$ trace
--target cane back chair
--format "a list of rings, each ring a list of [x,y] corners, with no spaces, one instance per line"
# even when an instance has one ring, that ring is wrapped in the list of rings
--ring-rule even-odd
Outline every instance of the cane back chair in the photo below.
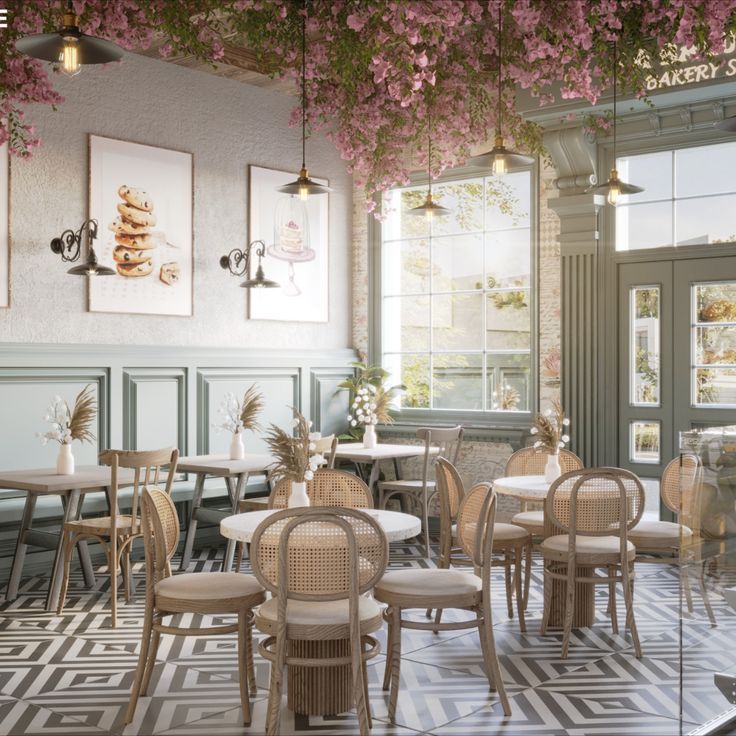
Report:
[[[179,454],[177,449],[168,448],[154,451],[130,451],[104,450],[99,455],[100,464],[111,466],[111,482],[108,500],[110,516],[94,517],[65,522],[61,535],[65,536],[63,577],[57,612],[62,614],[68,587],[71,559],[76,544],[83,539],[95,539],[105,551],[110,577],[111,613],[111,626],[115,629],[117,622],[117,599],[118,575],[122,566],[125,601],[130,602],[132,590],[130,555],[132,542],[141,536],[139,502],[141,489],[151,484],[159,484],[161,467],[168,466],[165,489],[170,494]],[[131,514],[120,514],[118,503],[118,468],[129,468],[134,470],[134,476]]]
[[[284,668],[321,667],[350,666],[353,697],[357,709],[361,736],[370,732],[371,718],[368,697],[366,661],[379,653],[379,642],[370,635],[382,627],[380,607],[373,599],[365,595],[383,574],[388,561],[388,544],[386,536],[376,520],[363,512],[354,509],[307,507],[281,510],[268,517],[255,530],[251,546],[254,575],[274,596],[257,611],[255,626],[268,637],[259,644],[260,654],[271,662],[271,678],[266,730],[269,736],[279,734],[281,698]],[[335,640],[344,642],[345,646],[336,657],[333,647]],[[318,655],[327,651],[331,653],[327,659]]]
[[[567,658],[575,604],[575,587],[577,583],[607,584],[609,591],[609,609],[614,633],[618,633],[615,589],[616,583],[621,583],[626,607],[626,623],[630,631],[636,656],[641,658],[641,649],[636,626],[633,603],[634,562],[637,550],[628,537],[629,532],[641,519],[645,500],[644,489],[638,477],[629,471],[615,468],[599,468],[569,472],[552,484],[546,500],[545,513],[548,518],[547,523],[556,533],[545,538],[539,546],[544,562],[544,610],[541,632],[545,636],[551,613],[554,579],[565,583],[562,659]],[[603,575],[595,575],[596,568],[604,568]]]
[[[146,574],[146,600],[141,645],[135,678],[126,715],[126,724],[132,722],[139,696],[146,696],[162,633],[183,636],[196,636],[237,633],[240,693],[244,724],[248,725],[251,720],[249,695],[256,689],[252,644],[252,608],[265,601],[265,591],[253,576],[230,572],[203,572],[172,575],[170,561],[179,543],[179,522],[173,500],[170,495],[157,488],[145,488],[142,497],[142,530],[145,548]],[[182,627],[163,623],[163,617],[187,613],[213,615],[234,614],[238,623],[211,627]]]
[[[399,690],[401,655],[401,629],[457,630],[477,627],[486,674],[491,688],[497,690],[505,715],[510,717],[511,711],[496,653],[492,619],[491,594],[491,573],[494,525],[496,508],[496,494],[486,482],[472,487],[464,497],[458,511],[457,528],[458,542],[473,566],[474,572],[451,569],[419,569],[388,571],[376,585],[373,597],[388,605],[384,617],[388,623],[388,647],[383,685],[384,691],[390,688],[389,705],[389,719],[394,724]],[[416,621],[401,618],[402,610],[418,608],[456,608],[473,611],[476,615],[473,619],[445,623]]]
[[[675,515],[676,522],[642,519],[629,533],[629,539],[637,548],[637,562],[665,563],[676,564],[681,563],[681,579],[688,609],[692,613],[693,605],[687,564],[693,562],[699,564],[698,580],[705,609],[712,625],[716,626],[716,619],[710,601],[705,581],[705,560],[699,559],[701,517],[702,464],[698,455],[685,453],[669,462],[660,479],[660,495],[663,505]]]
[[[457,465],[463,438],[464,429],[460,426],[449,428],[431,428],[425,427],[417,429],[415,436],[425,444],[421,478],[415,480],[401,479],[379,482],[379,508],[385,509],[388,501],[396,495],[408,499],[422,520],[424,536],[425,557],[429,558],[430,552],[428,513],[430,499],[435,493],[436,483],[431,477],[435,460],[439,456],[447,458],[453,465]],[[433,454],[435,447],[437,452]]]

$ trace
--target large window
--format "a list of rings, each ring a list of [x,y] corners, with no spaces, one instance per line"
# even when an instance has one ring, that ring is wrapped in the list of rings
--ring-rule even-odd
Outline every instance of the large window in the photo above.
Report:
[[[406,389],[401,398],[402,408],[521,412],[530,411],[532,398],[531,333],[532,299],[532,230],[531,226],[532,172],[520,170],[500,178],[488,176],[446,181],[435,186],[434,200],[451,209],[453,214],[431,221],[407,214],[408,210],[424,202],[426,185],[394,189],[383,200],[385,219],[381,227],[381,348],[383,364]]]
[[[644,192],[622,198],[616,210],[616,250],[623,251],[650,248],[695,245],[736,241],[736,226],[733,215],[736,208],[736,142],[718,144],[621,157],[617,159],[617,166],[621,180],[644,187]]]

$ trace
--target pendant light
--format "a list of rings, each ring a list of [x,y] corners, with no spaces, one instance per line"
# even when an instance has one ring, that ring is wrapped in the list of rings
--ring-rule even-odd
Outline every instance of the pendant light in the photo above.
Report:
[[[451,214],[451,210],[438,204],[433,201],[432,188],[432,174],[431,170],[432,154],[431,120],[429,110],[427,116],[428,146],[428,159],[427,163],[428,175],[428,191],[424,202],[419,206],[409,209],[406,214],[414,216],[424,216],[429,223],[433,220],[435,216],[446,216]]]
[[[497,50],[498,57],[497,80],[497,114],[494,146],[490,151],[471,158],[468,162],[469,165],[487,169],[491,168],[493,174],[502,177],[509,169],[533,165],[534,157],[508,150],[505,146],[502,131],[502,77],[503,73],[502,48],[502,17],[503,1],[499,0]]]
[[[37,59],[58,64],[60,71],[69,76],[74,76],[80,72],[82,65],[107,63],[118,60],[123,57],[123,50],[117,45],[109,41],[85,34],[79,29],[79,18],[73,10],[72,0],[69,0],[66,12],[63,17],[63,27],[56,32],[30,35],[19,39],[15,42],[16,49],[26,55]]]
[[[617,137],[616,133],[617,117],[617,68],[618,64],[617,51],[617,44],[614,40],[613,47],[613,166],[610,172],[608,181],[603,184],[589,188],[587,192],[605,195],[609,204],[613,206],[617,205],[621,196],[639,193],[645,190],[635,185],[629,184],[620,180],[616,166],[616,141]]]
[[[296,180],[278,188],[277,191],[288,194],[298,195],[301,200],[307,200],[310,195],[317,195],[331,192],[332,188],[317,183],[310,178],[306,165],[306,127],[307,105],[306,82],[306,24],[307,0],[304,0],[304,13],[302,17],[301,38],[301,95],[302,117],[302,163],[299,175]]]

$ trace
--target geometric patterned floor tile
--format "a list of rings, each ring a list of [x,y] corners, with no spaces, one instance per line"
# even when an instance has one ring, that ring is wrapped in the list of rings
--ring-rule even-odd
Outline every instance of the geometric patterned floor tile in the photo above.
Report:
[[[55,712],[20,700],[0,698],[0,736],[16,736],[21,734],[31,736],[40,736],[41,734],[73,736],[91,734],[103,735],[107,732],[93,726],[89,726],[73,717],[65,714]]]

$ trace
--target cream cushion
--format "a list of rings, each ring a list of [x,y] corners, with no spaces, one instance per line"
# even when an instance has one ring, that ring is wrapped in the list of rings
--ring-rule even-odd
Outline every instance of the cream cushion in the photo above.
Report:
[[[421,491],[423,487],[423,483],[422,480],[393,480],[389,481],[384,481],[379,483],[379,488],[387,490],[403,490],[412,492],[415,491]],[[434,489],[436,485],[434,481],[427,481],[427,487],[428,491]]]
[[[628,533],[628,537],[635,545],[643,547],[652,546],[677,546],[681,537],[688,538],[693,536],[693,532],[689,527],[672,522],[652,520],[642,520],[633,528]]]
[[[184,573],[168,577],[158,582],[155,587],[156,596],[178,600],[190,600],[213,601],[219,599],[230,600],[263,592],[264,588],[260,584],[253,576],[232,572],[225,573],[217,572]]]
[[[543,530],[544,526],[544,513],[541,509],[536,511],[527,511],[518,513],[511,519],[512,523],[523,527],[536,529]]]
[[[387,572],[376,585],[375,590],[376,597],[381,600],[382,593],[397,594],[404,596],[427,596],[447,595],[452,596],[473,595],[482,590],[482,582],[479,577],[471,573],[453,569],[413,569]]]
[[[498,542],[522,541],[528,537],[529,532],[521,527],[514,524],[502,523],[495,523],[494,526],[493,540],[494,544]],[[457,524],[453,524],[451,528],[452,532],[452,539],[453,543],[458,543],[457,530]],[[470,535],[474,534],[474,530],[475,524],[467,524]]]
[[[616,556],[620,551],[620,538],[612,536],[600,536],[594,537],[578,535],[576,539],[576,553],[583,555],[593,555]],[[565,534],[548,537],[540,544],[540,550],[544,556],[546,552],[557,558],[568,553],[569,536]],[[627,540],[627,556],[630,560],[635,557],[636,551],[634,544]]]

